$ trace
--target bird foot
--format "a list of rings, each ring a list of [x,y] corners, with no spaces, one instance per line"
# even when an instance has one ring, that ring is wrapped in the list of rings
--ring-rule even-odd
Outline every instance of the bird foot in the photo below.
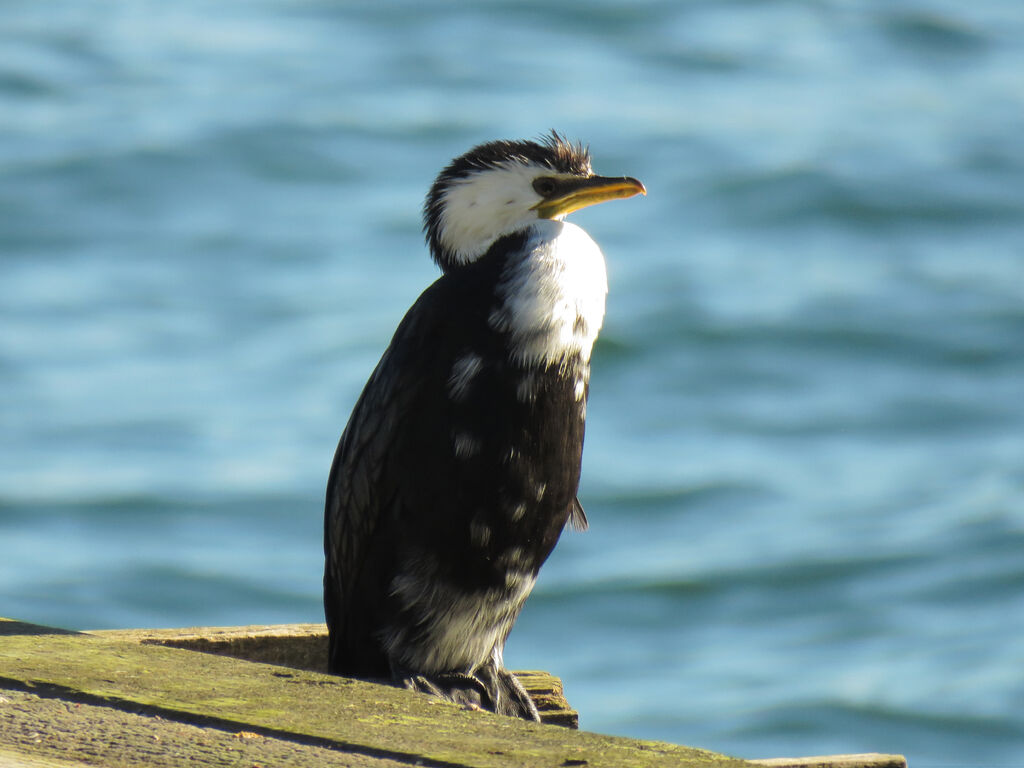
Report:
[[[451,673],[431,675],[415,675],[404,677],[401,681],[404,687],[410,690],[431,694],[459,705],[467,710],[482,710],[539,722],[540,717],[535,705],[516,677],[506,670],[483,667],[477,676],[461,673]]]
[[[449,673],[428,676],[416,675],[403,678],[402,683],[406,689],[434,695],[457,704],[468,710],[477,710],[490,709],[490,696],[482,681],[475,676],[459,673]]]
[[[540,718],[536,705],[518,679],[514,674],[505,669],[488,666],[481,669],[479,673],[491,695],[491,699],[494,705],[492,709],[496,713],[538,722]]]

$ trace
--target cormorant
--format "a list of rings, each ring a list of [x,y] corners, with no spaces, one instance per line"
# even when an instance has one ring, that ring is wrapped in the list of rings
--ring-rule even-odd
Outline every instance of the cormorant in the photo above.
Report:
[[[494,141],[476,147],[451,162],[437,177],[424,203],[424,231],[431,255],[443,273],[409,309],[359,398],[337,448],[326,489],[324,607],[329,633],[329,671],[347,676],[390,679],[409,688],[433,693],[466,706],[537,720],[536,706],[502,662],[506,638],[565,524],[585,530],[587,520],[576,496],[580,476],[591,349],[603,321],[607,283],[603,253],[585,231],[563,220],[567,213],[592,204],[647,192],[637,179],[594,176],[588,149],[553,132],[539,141]]]

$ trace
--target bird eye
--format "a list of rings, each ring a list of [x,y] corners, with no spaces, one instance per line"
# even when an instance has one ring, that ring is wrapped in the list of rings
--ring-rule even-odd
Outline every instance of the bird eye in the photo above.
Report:
[[[533,185],[534,190],[540,195],[545,198],[553,194],[557,187],[556,181],[552,178],[548,177],[540,177],[534,180]]]

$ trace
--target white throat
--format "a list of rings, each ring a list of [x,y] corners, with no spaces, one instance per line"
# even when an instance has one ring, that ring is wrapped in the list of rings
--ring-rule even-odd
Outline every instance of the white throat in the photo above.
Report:
[[[494,329],[511,333],[514,359],[523,364],[561,365],[571,356],[578,355],[584,364],[589,362],[593,344],[603,323],[607,290],[607,278],[604,257],[597,245],[584,230],[571,223],[549,220],[538,220],[529,227],[527,241],[521,258],[510,260],[498,286],[499,305],[488,319]]]

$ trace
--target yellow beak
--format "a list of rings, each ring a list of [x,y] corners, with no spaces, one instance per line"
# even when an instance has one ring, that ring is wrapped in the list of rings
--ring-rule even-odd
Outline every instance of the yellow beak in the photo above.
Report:
[[[553,194],[532,207],[537,213],[539,218],[553,219],[591,205],[615,199],[629,198],[638,194],[646,195],[646,189],[639,180],[629,177],[611,177],[592,176],[588,177],[565,177],[558,180],[557,187]]]

